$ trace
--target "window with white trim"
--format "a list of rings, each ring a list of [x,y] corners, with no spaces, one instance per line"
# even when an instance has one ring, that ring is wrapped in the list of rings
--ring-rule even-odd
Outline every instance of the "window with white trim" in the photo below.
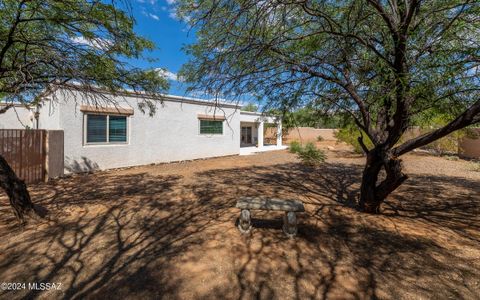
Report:
[[[127,143],[127,124],[128,123],[127,116],[123,115],[95,114],[89,114],[85,114],[86,119],[85,132],[85,138],[86,144],[104,144]]]
[[[206,120],[200,119],[200,134],[218,135],[222,135],[223,133],[223,121],[215,120]]]

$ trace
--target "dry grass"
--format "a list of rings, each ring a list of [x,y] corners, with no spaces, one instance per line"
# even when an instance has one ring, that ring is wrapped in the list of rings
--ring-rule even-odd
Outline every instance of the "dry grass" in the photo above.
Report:
[[[472,171],[467,162],[415,154],[405,157],[406,167],[411,177],[386,203],[383,216],[361,214],[352,208],[355,202],[363,158],[353,155],[343,147],[322,141],[323,146],[335,147],[335,151],[328,151],[329,160],[323,166],[316,168],[305,167],[286,151],[263,153],[255,156],[222,158],[184,163],[141,167],[72,177],[30,187],[34,201],[48,209],[52,220],[43,224],[31,224],[22,229],[16,227],[5,198],[1,197],[0,230],[3,238],[0,247],[0,278],[5,282],[63,282],[62,291],[3,291],[2,298],[91,298],[242,299],[261,298],[294,299],[317,298],[346,299],[446,299],[451,298],[480,299],[480,173]],[[239,212],[234,208],[237,197],[244,196],[264,195],[285,198],[295,197],[305,202],[307,211],[302,215],[298,236],[294,239],[285,238],[281,230],[281,213],[254,213],[254,230],[250,236],[242,236],[234,226]]]

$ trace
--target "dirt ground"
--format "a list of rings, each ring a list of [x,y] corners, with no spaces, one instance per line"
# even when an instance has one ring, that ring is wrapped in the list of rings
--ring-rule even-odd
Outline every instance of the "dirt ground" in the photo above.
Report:
[[[277,151],[248,156],[220,158],[190,162],[147,166],[75,176],[29,187],[34,202],[48,209],[50,222],[32,222],[22,229],[17,226],[3,194],[0,198],[0,282],[27,283],[26,288],[18,291],[6,290],[0,291],[2,299],[36,298],[47,299],[93,298],[104,299],[273,299],[376,299],[480,299],[480,172],[473,171],[471,162],[415,153],[404,157],[406,170],[410,177],[403,186],[392,195],[384,206],[382,215],[369,215],[357,212],[354,208],[362,166],[364,159],[350,152],[346,147],[323,141],[320,146],[327,149],[328,161],[318,168],[305,167],[288,151]],[[239,212],[234,206],[239,196],[261,196],[299,199],[305,203],[306,212],[300,215],[299,235],[293,239],[286,238],[281,229],[281,213],[253,213],[254,228],[250,235],[242,235],[235,226]],[[28,283],[61,283],[60,290],[28,289]]]

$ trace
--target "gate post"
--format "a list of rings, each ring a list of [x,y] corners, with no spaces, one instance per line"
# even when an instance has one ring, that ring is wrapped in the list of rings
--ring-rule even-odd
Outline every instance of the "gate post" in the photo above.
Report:
[[[48,131],[46,130],[42,130],[43,146],[43,155],[42,159],[43,163],[43,172],[44,182],[47,182],[49,178],[49,161],[50,157],[49,152],[49,138],[50,136]]]

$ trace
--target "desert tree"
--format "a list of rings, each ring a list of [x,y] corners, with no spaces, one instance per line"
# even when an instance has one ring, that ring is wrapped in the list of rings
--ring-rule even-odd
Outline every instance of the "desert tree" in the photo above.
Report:
[[[41,105],[46,96],[59,89],[65,92],[74,92],[92,103],[99,105],[114,101],[115,97],[106,97],[102,92],[107,91],[114,95],[127,88],[144,96],[139,103],[141,108],[153,110],[155,106],[151,97],[160,93],[168,87],[167,81],[154,70],[143,70],[132,66],[126,61],[144,57],[144,52],[154,48],[154,43],[134,33],[134,22],[128,2],[88,0],[1,0],[0,5],[0,90],[1,108],[0,113],[4,113],[18,104],[31,108]],[[18,178],[5,159],[0,154],[0,186],[7,194],[17,217],[23,221],[25,215],[35,216],[36,211],[24,182]]]
[[[465,127],[480,121],[479,73],[480,53],[480,3],[476,1],[444,0],[353,0],[349,1],[305,0],[276,0],[268,1],[246,0],[184,0],[178,2],[178,15],[188,21],[198,34],[197,42],[185,48],[192,58],[184,67],[183,75],[193,88],[234,96],[247,93],[257,95],[272,109],[289,110],[307,105],[324,111],[348,114],[361,134],[359,141],[366,156],[360,190],[359,209],[376,214],[382,202],[408,178],[403,171],[400,156]],[[412,125],[412,119],[433,110],[446,111],[452,117],[445,126],[413,139],[401,143],[402,134]],[[372,143],[369,148],[364,141],[367,137]]]

